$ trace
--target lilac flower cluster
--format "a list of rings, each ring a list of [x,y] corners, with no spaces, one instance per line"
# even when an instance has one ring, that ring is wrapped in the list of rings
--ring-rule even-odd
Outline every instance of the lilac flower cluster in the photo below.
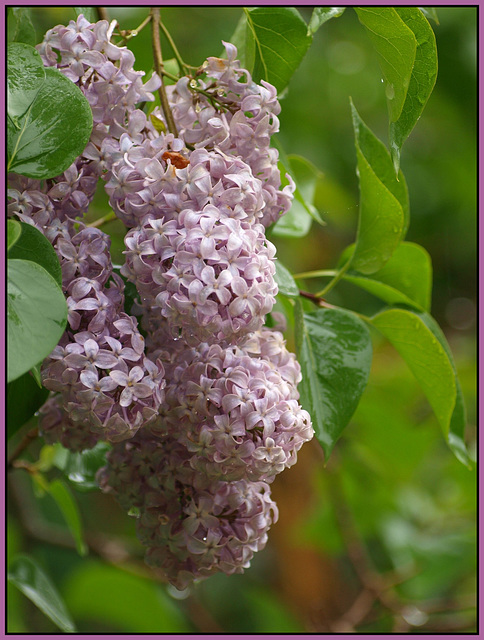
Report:
[[[260,85],[256,84],[248,71],[240,67],[235,45],[224,43],[228,59],[211,57],[204,63],[195,79],[181,78],[173,88],[169,88],[173,112],[181,135],[186,143],[199,147],[210,148],[217,147],[227,154],[242,157],[250,167],[254,176],[261,180],[264,200],[262,223],[267,227],[289,210],[295,185],[289,175],[285,176],[290,183],[281,189],[280,173],[277,165],[278,151],[270,146],[270,137],[280,129],[277,115],[281,112],[275,87],[262,80]]]
[[[245,344],[223,348],[219,345],[200,344],[194,348],[179,346],[172,354],[171,361],[164,360],[167,381],[166,400],[162,420],[152,425],[151,430],[154,434],[169,433],[189,451],[189,465],[206,477],[234,481],[239,479],[271,482],[278,473],[295,463],[297,452],[305,441],[311,439],[313,433],[309,416],[298,404],[297,383],[301,380],[300,368],[293,355],[287,351],[280,333],[264,329],[250,335]],[[163,348],[156,352],[163,360]]]
[[[247,71],[240,68],[235,47],[226,43],[227,59],[209,58],[194,79],[183,78],[168,91],[179,135],[168,134],[159,108],[148,117],[135,106],[150,99],[161,81],[155,75],[143,86],[141,73],[133,70],[133,53],[110,42],[114,26],[103,20],[93,25],[82,17],[48,31],[39,49],[45,64],[55,66],[80,87],[92,107],[94,126],[90,141],[80,158],[60,177],[41,183],[11,175],[9,214],[38,227],[50,240],[59,256],[69,312],[67,330],[42,367],[43,384],[54,393],[41,410],[40,427],[48,443],[58,441],[75,452],[94,446],[99,439],[114,443],[98,479],[103,490],[114,495],[125,510],[138,512],[137,535],[147,548],[146,561],[180,589],[215,572],[236,573],[247,568],[254,553],[266,545],[268,529],[279,516],[269,488],[276,475],[296,462],[298,449],[314,435],[309,415],[299,406],[297,386],[302,374],[294,355],[287,350],[281,332],[262,327],[275,302],[275,248],[265,237],[265,228],[289,209],[295,184],[281,185],[276,151],[270,147],[270,136],[279,129],[276,89],[267,83],[255,84]],[[147,341],[142,338],[137,319],[124,312],[123,280],[112,270],[108,235],[81,222],[101,176],[112,208],[127,227],[125,261],[120,273],[137,286],[136,306]]]
[[[270,496],[270,489],[267,483],[246,481],[226,482],[209,479],[190,467],[186,448],[169,436],[153,436],[149,427],[142,430],[132,439],[114,446],[108,455],[109,465],[98,474],[101,488],[114,494],[125,510],[138,510],[137,530],[140,539],[147,548],[146,560],[149,565],[161,570],[168,580],[179,589],[185,588],[196,579],[205,578],[216,572],[240,573],[248,566],[254,553],[266,545],[268,529],[278,516],[277,508]]]
[[[113,271],[109,250],[110,240],[106,234],[79,221],[87,210],[94,194],[99,177],[119,155],[119,139],[122,134],[137,136],[147,119],[134,105],[141,100],[154,100],[149,90],[159,87],[160,81],[155,75],[146,85],[141,84],[143,73],[133,71],[134,56],[127,48],[114,46],[110,41],[111,26],[105,20],[91,25],[82,15],[76,21],[50,30],[39,48],[45,64],[56,67],[80,87],[92,107],[94,126],[90,141],[82,155],[59,177],[42,182],[13,174],[8,177],[10,182],[8,213],[38,228],[52,243],[61,263],[63,283],[69,309],[68,328],[55,350],[44,363],[42,373],[44,387],[61,395],[50,400],[41,412],[41,428],[48,441],[60,440],[66,447],[75,450],[92,447],[100,438],[115,441],[130,437],[153,418],[163,397],[163,367],[144,356],[144,344],[135,319],[124,314],[123,282]]]
[[[122,274],[136,284],[143,307],[159,309],[160,315],[168,320],[175,337],[179,335],[191,342],[214,340],[230,343],[249,332],[260,329],[266,315],[272,308],[277,290],[274,280],[274,246],[265,237],[263,226],[257,222],[262,214],[263,201],[260,181],[253,177],[248,166],[239,158],[230,157],[216,150],[209,152],[203,149],[192,152],[184,168],[178,169],[171,162],[155,158],[139,158],[139,150],[133,146],[114,167],[107,187],[108,191],[126,168],[124,187],[126,195],[122,197],[120,187],[113,188],[111,200],[117,203],[116,211],[137,212],[139,224],[128,231],[125,239],[126,259]],[[161,137],[151,143],[145,143],[142,150],[156,153]],[[136,193],[130,185],[131,180],[139,185]]]

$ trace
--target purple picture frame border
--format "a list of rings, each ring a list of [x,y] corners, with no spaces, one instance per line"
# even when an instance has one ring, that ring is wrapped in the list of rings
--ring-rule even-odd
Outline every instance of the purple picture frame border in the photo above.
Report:
[[[182,638],[195,640],[201,636],[224,638],[270,638],[274,640],[283,640],[289,637],[299,640],[334,636],[343,640],[349,640],[358,637],[370,637],[387,638],[408,637],[409,634],[309,634],[157,634],[53,634],[6,634],[6,627],[6,445],[6,435],[4,441],[4,455],[2,459],[2,525],[0,529],[0,539],[3,551],[1,566],[4,578],[1,582],[1,610],[0,638],[9,637],[28,640],[39,637],[50,639],[70,637],[98,639],[120,637],[126,640],[136,640],[143,637],[160,637],[168,639]],[[437,8],[441,6],[461,6],[478,7],[478,60],[479,106],[478,129],[479,142],[478,163],[478,172],[479,184],[484,185],[484,164],[482,156],[483,145],[481,101],[482,81],[482,48],[479,44],[479,35],[484,33],[484,10],[481,10],[481,2],[457,2],[449,0],[442,0],[431,5]],[[3,285],[1,322],[3,339],[0,350],[3,364],[2,370],[5,382],[1,390],[1,404],[3,408],[4,430],[6,422],[6,237],[6,225],[3,223],[1,230],[3,253],[1,264],[1,281]],[[291,2],[272,0],[262,0],[256,3],[227,2],[223,0],[180,2],[171,0],[163,3],[163,6],[261,6],[269,5],[280,6],[315,6],[306,2]],[[6,2],[0,0],[0,26],[4,35],[4,45],[2,49],[2,68],[6,78],[6,7],[11,6],[77,6],[75,2],[57,2],[53,0],[45,0],[41,2]],[[484,304],[481,292],[484,257],[479,251],[478,276],[479,295],[478,300],[478,379],[479,397],[484,397],[484,382],[481,372],[482,355],[481,330],[481,320]],[[401,2],[389,2],[363,0],[356,3],[342,3],[341,6],[417,6],[417,3]],[[479,222],[484,210],[482,191],[478,190],[479,215],[476,232],[478,239],[478,248],[484,247],[484,225]],[[479,536],[478,565],[478,576],[482,576],[481,567],[480,539],[482,511],[480,486],[482,478],[479,471],[478,506],[478,532]],[[1,103],[3,107],[2,125],[4,146],[6,139],[6,82],[1,83]],[[429,639],[462,638],[472,636],[480,637],[480,633],[474,634],[418,634]],[[85,6],[94,6],[101,5],[107,7],[132,6],[132,2],[122,0],[118,2],[93,3]],[[484,594],[478,582],[478,612],[484,603]],[[6,177],[2,183],[3,201],[6,202]],[[483,444],[479,438],[478,461],[481,456]],[[4,152],[1,161],[4,176],[6,160]],[[480,410],[478,410],[478,424],[480,424]]]

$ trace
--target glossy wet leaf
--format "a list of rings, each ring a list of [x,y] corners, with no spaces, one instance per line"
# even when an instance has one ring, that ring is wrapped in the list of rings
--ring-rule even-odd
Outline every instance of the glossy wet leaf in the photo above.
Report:
[[[297,10],[292,7],[279,7],[266,6],[248,9],[244,8],[247,20],[246,49],[245,53],[247,68],[251,72],[253,80],[258,83],[263,79],[274,85],[279,93],[287,86],[293,74],[298,67],[311,43],[312,38],[307,32],[307,25]]]
[[[13,248],[9,252],[9,258],[19,259],[31,261],[36,263],[43,267],[56,281],[61,287],[62,283],[62,273],[60,263],[56,253],[52,245],[46,237],[35,227],[22,221],[21,226],[21,235],[19,240]]]
[[[7,266],[7,379],[10,383],[46,357],[57,344],[65,329],[67,318],[67,307],[64,294],[52,276],[42,267],[34,262],[9,258]]]
[[[346,7],[329,7],[325,6],[323,7],[315,7],[313,10],[308,27],[308,32],[313,35],[321,26],[329,20],[333,18],[340,17],[344,12]]]
[[[295,332],[297,352],[303,378],[298,387],[303,407],[310,413],[317,438],[323,448],[327,459],[339,437],[351,418],[367,383],[372,361],[372,347],[370,333],[365,324],[351,312],[341,309],[320,309],[312,313],[304,314],[300,302],[296,301],[296,320]]]
[[[355,9],[361,23],[366,27],[368,35],[377,53],[381,70],[386,82],[385,90],[387,98],[391,122],[395,122],[400,116],[405,102],[416,53],[417,44],[416,39],[412,31],[401,18],[395,8],[389,7],[359,7]]]
[[[49,67],[45,69],[46,78],[33,102],[27,111],[19,121],[19,130],[8,127],[8,170],[34,178],[43,179],[54,177],[64,172],[83,151],[89,139],[92,127],[92,113],[88,102],[78,87],[55,68]]]
[[[35,48],[25,43],[15,42],[8,45],[7,50],[7,112],[18,130],[21,125],[18,120],[32,104],[45,81],[46,73],[41,57]]]
[[[420,245],[408,242],[402,242],[396,249],[391,257],[381,269],[371,274],[371,277],[364,277],[350,270],[344,277],[344,279],[366,290],[391,305],[400,304],[406,304],[426,311],[430,311],[432,283],[432,268],[431,259],[427,251]],[[338,263],[342,266],[350,257],[355,245],[351,245],[343,253]]]
[[[31,373],[27,372],[12,382],[7,385],[7,393],[6,400],[8,409],[6,422],[7,426],[7,436],[9,438],[33,416],[46,400],[49,394],[48,390],[44,388],[39,388]]]
[[[398,171],[400,160],[400,152],[403,144],[418,121],[429,98],[436,82],[438,65],[435,36],[432,28],[420,9],[416,7],[397,7],[395,10],[406,25],[414,34],[417,44],[416,53],[404,106],[398,119],[390,124],[390,144],[395,170]]]
[[[56,588],[49,578],[33,558],[25,555],[18,555],[11,562],[8,569],[8,581],[15,586],[28,598],[49,618],[63,631],[67,633],[74,633],[76,630],[75,626],[67,609]]]
[[[390,156],[386,148],[363,122],[352,103],[352,110],[359,179],[360,197],[358,229],[355,249],[352,260],[352,267],[361,273],[370,274],[379,270],[388,261],[404,235],[408,224],[408,198],[406,184],[401,171],[397,182]]]
[[[57,479],[49,483],[49,493],[55,501],[60,510],[71,533],[75,541],[78,553],[82,556],[86,555],[88,550],[83,538],[81,519],[79,509],[75,500],[67,486],[62,481]]]
[[[404,309],[397,308],[383,311],[372,318],[371,322],[393,345],[403,358],[418,381],[430,404],[442,429],[443,433],[451,448],[461,461],[466,459],[465,448],[463,444],[463,429],[465,425],[465,418],[463,401],[455,371],[445,339],[430,316]]]
[[[13,220],[7,220],[7,250],[9,251],[18,240],[20,237],[22,229],[20,222]]]
[[[274,278],[278,286],[280,293],[288,297],[299,297],[299,289],[292,275],[288,269],[279,261],[281,260],[276,260],[275,264],[276,270]]]
[[[31,10],[27,7],[10,7],[7,16],[7,22],[8,42],[19,42],[34,46],[37,44],[36,32],[31,19]]]
[[[96,479],[96,475],[99,469],[106,464],[106,454],[111,448],[108,443],[99,442],[93,449],[89,449],[81,452],[72,452],[64,448],[59,444],[56,445],[56,453],[54,463],[59,469],[61,469],[70,482],[77,490],[86,491],[98,489],[99,485]]]

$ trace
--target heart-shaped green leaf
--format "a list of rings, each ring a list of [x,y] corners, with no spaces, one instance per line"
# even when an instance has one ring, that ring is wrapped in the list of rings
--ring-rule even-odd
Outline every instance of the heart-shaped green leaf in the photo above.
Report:
[[[60,263],[56,253],[52,245],[49,241],[37,228],[32,225],[21,222],[21,238],[9,252],[9,259],[15,259],[28,260],[36,263],[43,267],[56,281],[61,287],[62,283],[62,273]]]
[[[310,413],[317,438],[322,446],[327,458],[355,410],[367,383],[372,361],[372,347],[370,334],[365,324],[351,312],[340,309],[320,309],[313,313],[303,314],[301,302],[296,301],[295,318],[296,322],[295,331],[297,352],[302,372],[302,381],[299,385],[302,406]]]
[[[265,80],[274,85],[279,93],[287,86],[293,74],[301,62],[313,39],[307,32],[307,25],[297,10],[292,7],[279,7],[265,6],[248,9],[244,8],[247,21],[245,60],[247,67],[255,82]]]
[[[45,358],[57,344],[64,331],[67,319],[67,307],[65,298],[59,286],[52,276],[42,267],[34,262],[9,258],[7,262],[7,326],[8,344],[7,353],[8,371],[7,376],[8,382],[13,381]]]
[[[42,59],[36,49],[25,43],[14,42],[8,45],[7,50],[7,112],[16,127],[20,126],[17,119],[24,114],[31,105],[36,97],[45,80],[46,74]]]
[[[78,87],[55,68],[47,67],[45,71],[45,80],[28,110],[18,122],[19,129],[8,126],[8,170],[38,179],[45,179],[54,177],[66,170],[83,151],[89,139],[92,128],[92,113],[88,102]]]
[[[324,23],[333,18],[340,17],[344,12],[346,7],[315,7],[311,16],[308,28],[309,33],[313,35]]]
[[[397,120],[390,123],[390,144],[395,170],[398,171],[400,160],[400,151],[403,144],[419,119],[436,82],[438,65],[435,36],[432,28],[420,9],[416,7],[397,7],[395,10],[406,25],[414,34],[417,44],[415,60],[413,66],[406,98],[400,115]]]
[[[18,555],[11,561],[8,571],[8,581],[14,585],[28,598],[49,618],[63,631],[69,633],[73,633],[77,630],[57,590],[49,578],[37,563],[31,557],[24,555]]]
[[[356,245],[352,260],[352,267],[361,273],[370,274],[379,270],[387,262],[405,234],[408,223],[408,198],[406,184],[401,171],[397,181],[390,156],[386,148],[363,122],[351,103],[355,135],[360,192],[359,218]]]
[[[401,18],[395,8],[389,7],[359,7],[355,9],[361,23],[366,27],[368,35],[374,46],[378,56],[381,69],[386,81],[386,94],[388,102],[390,117],[390,121],[394,122],[400,117],[405,101],[416,54],[417,42],[412,31]]]

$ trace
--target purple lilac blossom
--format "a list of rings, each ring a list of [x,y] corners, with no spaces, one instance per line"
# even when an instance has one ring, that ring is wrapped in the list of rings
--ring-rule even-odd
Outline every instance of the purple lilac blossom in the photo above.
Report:
[[[181,135],[187,144],[209,149],[217,147],[228,154],[241,157],[251,168],[253,175],[262,181],[264,200],[262,223],[267,226],[278,220],[290,207],[295,187],[291,177],[286,174],[287,185],[281,188],[281,180],[278,165],[278,151],[270,146],[270,137],[279,130],[278,116],[280,108],[275,87],[262,80],[260,85],[256,84],[247,70],[240,67],[235,45],[224,43],[227,55],[226,59],[211,57],[206,60],[195,79],[182,78],[172,87],[168,88],[174,116]],[[206,92],[212,90],[212,99],[196,91],[198,87]]]
[[[108,464],[100,472],[98,477],[102,490],[113,494],[125,510],[138,509],[137,531],[138,537],[147,549],[145,561],[161,572],[169,582],[179,589],[187,588],[194,580],[199,580],[221,571],[227,574],[240,573],[249,566],[254,553],[264,547],[267,541],[267,532],[278,516],[277,506],[271,498],[269,485],[263,482],[226,482],[209,479],[191,469],[187,461],[186,449],[170,437],[152,437],[149,426],[128,441],[115,445],[108,455]]]
[[[297,450],[314,435],[309,415],[298,403],[297,383],[301,380],[300,368],[294,356],[286,349],[282,335],[278,332],[264,329],[248,336],[245,343],[224,347],[202,343],[192,347],[178,343],[173,347],[165,329],[159,337],[157,348],[151,354],[162,361],[166,371],[166,401],[159,420],[153,422],[150,428],[153,434],[170,434],[190,452],[189,465],[206,477],[228,481],[243,480],[272,482],[276,475],[297,462]]]

